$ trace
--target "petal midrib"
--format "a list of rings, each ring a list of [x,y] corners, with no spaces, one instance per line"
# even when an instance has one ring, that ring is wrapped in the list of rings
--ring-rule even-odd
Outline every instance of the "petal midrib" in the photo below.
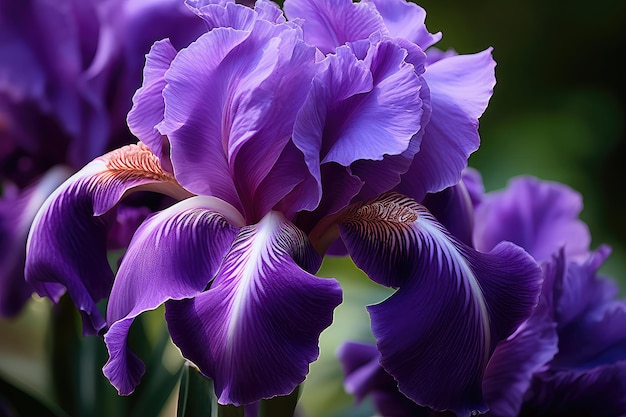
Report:
[[[487,304],[480,283],[477,278],[472,269],[464,259],[458,259],[454,254],[459,250],[439,228],[424,219],[424,216],[420,216],[415,223],[416,225],[424,235],[432,237],[441,248],[451,264],[449,266],[459,270],[461,277],[466,276],[470,291],[473,296],[467,301],[475,300],[478,307],[483,329],[483,341],[485,347],[483,357],[483,363],[486,364],[489,360],[491,341],[491,326]]]

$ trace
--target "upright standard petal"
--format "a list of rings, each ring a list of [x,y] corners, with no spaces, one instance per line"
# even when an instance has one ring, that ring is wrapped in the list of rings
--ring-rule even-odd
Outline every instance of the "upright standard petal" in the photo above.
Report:
[[[557,320],[562,327],[574,322],[595,309],[609,302],[618,294],[618,288],[615,282],[604,278],[598,275],[598,271],[611,252],[609,246],[601,246],[598,250],[591,254],[585,262],[568,262],[566,269],[556,282],[553,294],[555,301],[555,312]]]
[[[366,3],[373,3],[383,19],[385,25],[388,30],[391,37],[405,39],[417,45],[423,50],[425,50],[440,40],[442,36],[441,33],[431,34],[427,29],[425,25],[426,11],[421,7],[414,3],[403,0],[365,0]]]
[[[412,157],[419,148],[420,133],[422,126],[423,107],[422,88],[424,84],[414,65],[406,62],[406,51],[388,40],[377,41],[366,41],[365,56],[359,60],[353,47],[363,48],[363,44],[339,47],[335,54],[325,58],[326,69],[315,78],[309,95],[297,116],[293,134],[294,142],[304,153],[311,174],[321,182],[320,164],[336,163],[351,169],[350,175],[354,174],[364,181],[361,198],[371,198],[394,187],[400,181],[400,177],[408,168]],[[321,184],[325,192],[331,189],[336,178],[331,178],[331,183]]]
[[[177,55],[165,77],[165,117],[158,130],[169,137],[174,171],[181,184],[196,194],[216,196],[230,203],[243,213],[249,223],[258,221],[263,215],[310,175],[299,150],[289,146],[295,116],[308,91],[310,81],[316,68],[314,48],[304,44],[297,29],[285,24],[280,25],[257,19],[251,31],[217,28],[204,35]],[[270,194],[260,189],[267,176],[282,175],[282,181],[274,183],[279,186]],[[284,176],[285,158],[293,168],[289,175]],[[305,201],[298,208],[315,208],[311,201]],[[279,173],[271,173],[276,165]]]
[[[346,43],[368,38],[373,32],[387,33],[383,20],[373,5],[365,3],[354,3],[350,0],[327,0],[319,1],[297,0],[285,0],[284,5],[285,13],[290,20],[303,19],[304,40],[317,47],[325,54],[331,53],[338,47]]]
[[[108,224],[104,214],[116,205],[127,192],[141,190],[153,190],[179,198],[187,198],[190,194],[179,185],[172,176],[162,170],[156,157],[142,144],[125,146],[94,160],[60,186],[45,202],[35,217],[27,240],[25,278],[38,294],[46,296],[57,302],[66,289],[83,315],[83,332],[96,333],[105,329],[105,322],[96,306],[96,302],[108,295],[113,281],[113,275],[107,259],[106,247]]]
[[[162,92],[165,86],[165,74],[177,53],[168,38],[154,43],[150,51],[146,56],[146,63],[144,69],[144,79],[142,87],[138,89],[133,98],[133,105],[127,117],[128,125],[132,133],[151,149],[154,154],[161,159],[164,155],[161,133],[155,128],[164,118],[165,104]]]
[[[221,27],[225,27],[247,31],[251,30],[257,17],[254,11],[250,8],[240,4],[237,4],[233,1],[228,2],[202,1],[186,1],[187,6],[195,13],[204,20],[209,30]]]
[[[129,329],[136,316],[145,311],[156,308],[167,300],[193,297],[201,293],[213,278],[235,237],[238,227],[243,226],[243,218],[231,205],[213,197],[195,196],[176,204],[146,220],[136,232],[121,263],[112,289],[107,308],[107,321],[110,327],[105,336],[105,341],[111,357],[103,369],[105,375],[122,395],[128,395],[134,390],[144,369],[144,365],[126,346]]]
[[[436,192],[457,183],[461,177],[461,172],[467,165],[467,160],[470,154],[478,149],[480,140],[478,132],[478,119],[485,110],[492,94],[495,83],[494,69],[495,65],[490,48],[480,53],[447,57],[428,66],[424,75],[430,91],[430,102],[432,106],[432,113],[422,139],[420,150],[415,156],[409,170],[403,177],[397,191],[419,201],[429,192]]]
[[[467,416],[474,411],[486,412],[481,385],[485,369],[498,342],[508,337],[531,313],[537,302],[541,284],[541,271],[532,258],[521,249],[509,243],[503,243],[487,254],[476,252],[451,236],[426,209],[411,199],[391,193],[349,209],[339,221],[341,235],[353,260],[373,280],[387,286],[400,288],[390,298],[377,305],[368,307],[372,320],[372,327],[381,355],[381,364],[397,381],[401,392],[419,404],[438,410],[451,410],[461,416]]]
[[[548,260],[564,246],[566,257],[579,256],[585,257],[589,254],[590,234],[588,228],[578,217],[582,208],[582,200],[580,195],[565,185],[540,180],[530,177],[521,177],[511,180],[505,190],[487,194],[476,210],[474,240],[477,250],[487,251],[503,240],[511,241],[523,247],[538,260]]]
[[[276,212],[270,212],[257,225],[242,227],[208,291],[190,300],[168,302],[166,316],[172,338],[185,357],[195,363],[205,375],[214,380],[216,393],[221,404],[244,404],[279,395],[289,394],[306,377],[309,364],[318,357],[318,336],[332,321],[333,310],[341,301],[341,290],[336,280],[317,278],[309,273],[318,269],[321,260],[312,248],[305,235]]]

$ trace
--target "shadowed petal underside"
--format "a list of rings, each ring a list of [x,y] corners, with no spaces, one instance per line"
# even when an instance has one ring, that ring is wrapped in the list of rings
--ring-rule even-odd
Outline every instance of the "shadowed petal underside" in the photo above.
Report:
[[[157,159],[142,143],[123,147],[94,160],[62,184],[45,202],[34,219],[28,238],[25,277],[38,294],[46,296],[57,302],[66,289],[83,316],[84,333],[97,333],[105,328],[105,323],[95,303],[108,295],[114,279],[107,258],[106,245],[109,223],[103,215],[115,206],[127,192],[142,190],[159,191],[177,198],[183,198],[191,195],[177,184],[173,177],[162,170]]]
[[[477,252],[460,242],[446,231],[425,208],[409,198],[392,192],[348,210],[339,222],[341,235],[353,260],[372,280],[390,287],[399,287],[398,291],[381,303],[368,307],[372,320],[372,327],[381,355],[381,364],[398,382],[399,390],[419,404],[429,406],[436,410],[451,410],[463,417],[474,411],[486,411],[481,388],[483,374],[497,343],[510,335],[530,314],[537,302],[541,284],[541,271],[532,258],[520,248],[510,243],[502,243],[487,254]]]
[[[209,290],[193,299],[168,302],[166,316],[173,341],[181,350],[184,356],[196,364],[204,374],[214,380],[219,403],[240,405],[275,396],[288,394],[305,379],[310,364],[319,354],[318,341],[319,335],[332,321],[333,310],[341,301],[341,289],[335,280],[316,277],[310,274],[318,269],[321,260],[304,235],[279,213],[270,211],[257,225],[242,227]]]
[[[122,261],[113,286],[107,308],[107,321],[111,327],[104,337],[111,357],[102,371],[122,395],[131,394],[145,368],[143,364],[126,346],[129,329],[136,316],[145,311],[156,308],[167,300],[192,297],[201,293],[213,278],[232,242],[239,226],[243,225],[243,218],[231,205],[213,197],[195,196],[178,203],[146,220],[136,232]]]

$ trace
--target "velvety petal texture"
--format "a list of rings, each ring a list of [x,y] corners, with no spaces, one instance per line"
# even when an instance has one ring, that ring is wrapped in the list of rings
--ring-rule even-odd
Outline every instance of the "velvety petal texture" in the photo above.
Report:
[[[344,46],[337,49],[336,54],[328,56],[324,62],[326,68],[314,79],[312,88],[302,108],[298,114],[293,134],[294,142],[303,152],[312,175],[321,183],[325,193],[330,190],[338,179],[333,176],[328,183],[322,183],[320,164],[336,163],[352,169],[344,175],[355,175],[364,179],[363,192],[370,198],[394,187],[400,180],[400,175],[408,169],[412,155],[418,151],[424,104],[421,92],[423,81],[418,74],[414,65],[406,62],[406,51],[390,41],[382,40],[360,45],[364,52],[363,58],[353,47]]]
[[[544,278],[539,304],[533,312],[531,317],[519,327],[513,335],[498,344],[487,368],[483,384],[483,390],[486,401],[490,408],[489,415],[500,417],[515,417],[519,415],[527,393],[533,381],[535,374],[544,370],[559,350],[559,340],[554,312],[553,293],[555,282],[560,279],[565,270],[565,260],[562,253],[542,266]]]
[[[325,54],[331,53],[338,47],[346,43],[362,39],[366,39],[373,33],[379,31],[386,34],[387,32],[382,18],[373,5],[364,2],[354,3],[350,0],[326,0],[318,1],[296,0],[285,0],[284,6],[285,13],[290,20],[297,18],[304,20],[303,27],[305,40],[318,48]]]
[[[474,242],[478,250],[489,250],[502,240],[508,240],[523,247],[538,260],[547,260],[563,246],[568,257],[580,255],[584,256],[589,253],[590,235],[587,227],[578,217],[582,209],[582,200],[580,195],[565,185],[552,182],[542,181],[532,177],[519,177],[509,182],[505,190],[487,194],[476,211]]]
[[[599,417],[609,417],[622,416],[626,414],[626,377],[626,362],[622,361],[618,363],[599,367],[589,371],[567,370],[547,372],[538,376],[535,380],[528,395],[529,399],[524,405],[520,413],[521,417],[530,417],[573,416],[577,415]]]
[[[102,371],[123,396],[133,391],[144,368],[143,364],[126,346],[129,329],[135,317],[142,312],[153,309],[170,299],[180,299],[192,297],[201,293],[213,278],[236,234],[237,228],[243,225],[243,217],[227,203],[212,197],[195,196],[185,200],[149,218],[136,232],[121,263],[112,289],[107,308],[107,321],[110,327],[104,338],[111,357]]]
[[[396,381],[379,364],[380,354],[375,345],[356,342],[347,342],[340,347],[337,353],[345,375],[344,386],[347,392],[355,396],[357,401],[361,401],[365,396],[370,395],[374,402],[376,409],[382,416],[405,417],[426,417],[438,414],[427,408],[419,406],[399,392]]]
[[[95,303],[108,295],[113,281],[113,274],[109,266],[106,249],[108,223],[106,218],[102,216],[115,206],[128,191],[151,190],[163,192],[177,198],[186,198],[190,194],[177,184],[173,177],[162,170],[156,157],[142,144],[125,146],[96,159],[70,178],[54,191],[41,207],[34,220],[27,240],[25,275],[27,282],[42,296],[46,296],[57,302],[66,289],[83,315],[84,332],[91,333],[102,331],[106,325]]]
[[[277,212],[270,212],[257,224],[241,228],[208,291],[190,300],[172,301],[167,304],[166,316],[172,338],[185,357],[195,363],[205,375],[213,379],[220,404],[244,404],[271,397],[290,393],[305,378],[309,364],[318,357],[318,339],[320,332],[332,322],[333,309],[341,302],[341,290],[336,280],[319,278],[310,274],[319,268],[320,259],[304,235]]]
[[[424,75],[430,91],[430,102],[432,113],[422,139],[420,150],[413,159],[411,167],[403,177],[397,191],[420,202],[427,192],[436,192],[455,184],[460,180],[462,171],[466,168],[468,156],[478,148],[480,141],[478,130],[478,119],[484,112],[492,94],[495,83],[495,62],[492,57],[491,48],[476,54],[451,56],[428,65]]]
[[[447,230],[460,241],[469,247],[473,246],[472,239],[473,234],[474,212],[471,196],[463,180],[455,185],[447,188],[437,193],[427,194],[422,203]]]
[[[417,45],[423,50],[425,50],[440,40],[442,36],[441,33],[431,34],[427,29],[425,25],[426,11],[421,7],[414,3],[403,0],[366,0],[365,3],[373,3],[383,19],[385,25],[391,37],[405,39]]]
[[[372,327],[381,355],[381,364],[398,382],[400,391],[419,404],[438,410],[449,410],[467,417],[474,411],[486,412],[481,385],[485,369],[497,344],[512,334],[519,325],[529,317],[538,300],[542,280],[540,269],[528,254],[510,243],[502,243],[487,254],[474,251],[451,236],[424,207],[401,195],[391,193],[352,208],[339,221],[341,235],[353,260],[373,280],[387,286],[400,288],[390,298],[377,305],[368,307],[372,320]]]
[[[291,25],[273,23],[256,17],[252,25],[244,30],[227,27],[218,27],[203,35],[174,58],[164,77],[166,85],[162,92],[165,102],[165,117],[157,127],[160,133],[168,136],[171,147],[171,156],[175,175],[182,185],[196,194],[215,196],[228,202],[242,212],[248,222],[256,222],[284,197],[310,177],[301,152],[295,147],[289,145],[296,113],[307,94],[310,82],[317,68],[314,48],[305,44],[301,37],[301,30]],[[320,199],[314,188],[299,201],[294,201],[294,210],[313,209]],[[257,13],[245,7],[230,3],[225,6],[234,13]],[[272,192],[268,193],[263,181],[272,183]]]

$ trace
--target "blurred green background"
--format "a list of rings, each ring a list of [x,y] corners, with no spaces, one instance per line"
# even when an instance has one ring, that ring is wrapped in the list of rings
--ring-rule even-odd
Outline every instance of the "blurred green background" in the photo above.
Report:
[[[482,118],[480,127],[482,146],[470,159],[470,165],[481,170],[487,190],[503,188],[511,176],[529,174],[545,179],[563,182],[582,193],[585,205],[582,216],[591,228],[594,247],[605,242],[613,247],[613,253],[603,270],[621,281],[623,290],[626,283],[626,142],[624,124],[626,109],[625,67],[621,62],[626,49],[626,3],[614,0],[598,0],[593,2],[532,0],[502,2],[494,0],[466,1],[425,0],[419,3],[427,10],[427,26],[431,32],[443,31],[443,38],[438,47],[451,47],[461,53],[472,53],[494,46],[497,84],[489,108]]]
[[[602,243],[612,245],[613,253],[602,271],[619,280],[622,286],[622,294],[626,294],[626,185],[626,144],[624,123],[626,95],[622,54],[626,52],[626,1],[597,0],[593,3],[536,0],[504,2],[494,0],[462,1],[425,0],[418,3],[428,11],[427,25],[431,32],[444,32],[439,48],[451,47],[460,53],[472,53],[494,46],[497,83],[489,108],[481,120],[482,147],[470,160],[470,165],[481,170],[487,190],[503,188],[511,177],[526,174],[566,183],[583,195],[585,206],[582,216],[592,230],[594,247]],[[368,403],[352,409],[352,399],[342,391],[339,366],[333,356],[337,345],[347,338],[370,340],[367,314],[363,306],[383,299],[388,292],[369,282],[347,260],[326,260],[319,276],[343,276],[344,304],[338,308],[334,325],[322,334],[321,359],[311,366],[311,373],[305,384],[301,403],[306,416],[365,416],[373,414]],[[16,376],[22,383],[45,395],[51,391],[47,352],[50,303],[44,300],[32,301],[17,321],[0,321],[0,372]],[[94,364],[92,378],[100,378],[100,369],[106,358]],[[159,322],[163,317],[153,313],[148,320]],[[174,409],[170,407],[163,415],[174,415]]]

